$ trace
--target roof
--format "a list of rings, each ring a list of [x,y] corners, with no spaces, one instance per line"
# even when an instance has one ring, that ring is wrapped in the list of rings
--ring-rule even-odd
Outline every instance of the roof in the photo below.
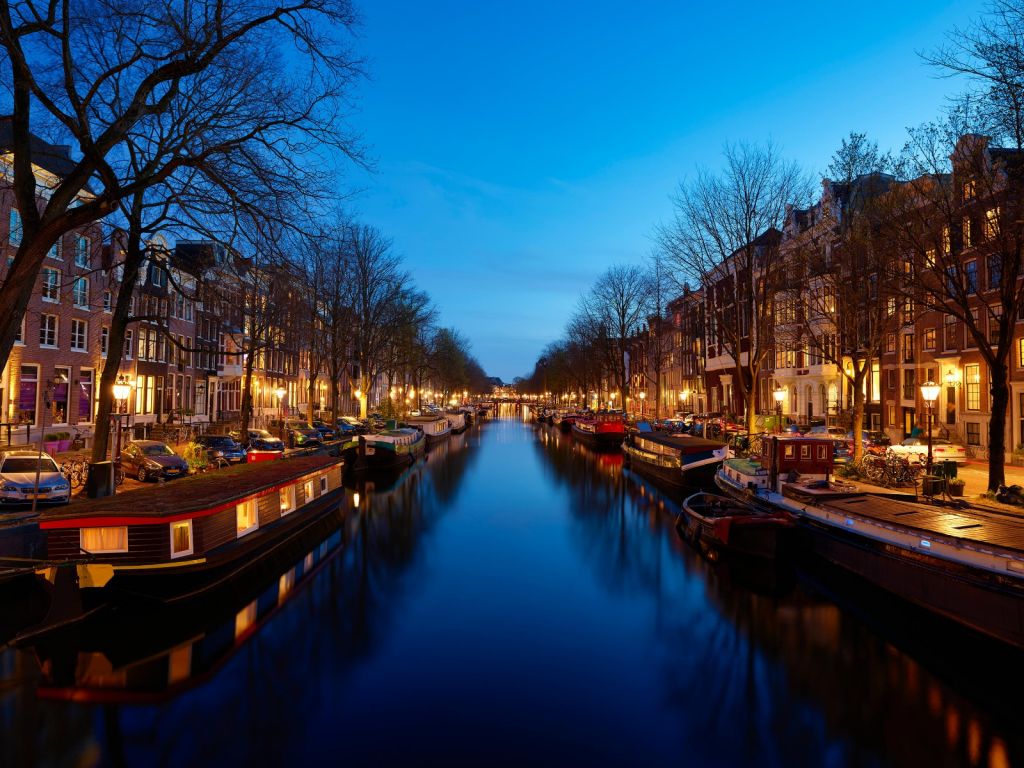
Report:
[[[30,134],[30,147],[33,164],[62,178],[70,174],[77,165],[70,155],[70,147],[63,145],[54,145],[46,142],[34,134]],[[0,150],[13,151],[13,137],[12,124],[10,118],[1,118],[0,123]]]

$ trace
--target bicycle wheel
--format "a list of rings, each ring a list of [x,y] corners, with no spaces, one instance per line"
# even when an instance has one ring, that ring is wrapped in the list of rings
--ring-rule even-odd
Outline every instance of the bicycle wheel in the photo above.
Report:
[[[114,476],[115,486],[121,486],[125,478],[125,474],[124,470],[120,467],[116,467]]]

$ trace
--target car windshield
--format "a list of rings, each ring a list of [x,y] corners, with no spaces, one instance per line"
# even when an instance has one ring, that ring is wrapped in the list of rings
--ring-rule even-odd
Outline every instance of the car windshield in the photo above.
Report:
[[[266,430],[251,430],[249,434],[251,439],[274,439],[274,437],[271,433]]]
[[[216,446],[231,446],[234,442],[230,437],[222,436],[217,437],[212,437],[208,438],[208,444]]]
[[[58,468],[52,459],[48,458],[37,459],[36,457],[18,457],[16,458],[9,458],[4,461],[0,469],[0,473],[16,473],[35,472],[38,466],[39,472],[57,472]]]
[[[289,426],[294,429],[309,430],[313,428],[307,423],[303,422],[292,422]]]
[[[167,446],[163,444],[154,445],[146,446],[142,448],[143,453],[148,456],[161,456],[174,455],[173,451]]]

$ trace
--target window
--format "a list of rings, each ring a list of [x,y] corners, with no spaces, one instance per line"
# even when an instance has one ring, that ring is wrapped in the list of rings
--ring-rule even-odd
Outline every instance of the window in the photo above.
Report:
[[[24,345],[25,327],[25,317],[23,316],[20,323],[16,333],[15,340],[15,345]]]
[[[88,345],[88,325],[87,321],[76,319],[72,319],[71,324],[71,349],[77,351],[87,351]]]
[[[102,327],[100,335],[100,352],[103,357],[107,356],[109,348],[109,335],[110,329],[107,327]]]
[[[965,289],[966,293],[971,294],[976,293],[978,289],[977,270],[977,260],[969,260],[964,265]]]
[[[936,328],[930,328],[925,330],[923,336],[923,348],[927,351],[934,351],[936,348]]]
[[[84,369],[80,369],[79,379],[78,423],[92,422],[92,411],[94,370]]]
[[[914,333],[907,333],[902,336],[902,358],[903,362],[913,362],[914,358]]]
[[[963,243],[965,247],[969,247],[973,245],[973,234],[971,225],[971,221],[969,217],[964,217],[962,223]]]
[[[320,488],[320,494],[322,495],[327,493],[329,488],[329,484],[327,476],[321,476],[319,480]]]
[[[925,252],[925,266],[929,268],[934,268],[936,264],[937,257],[936,248],[927,248]]]
[[[312,480],[304,482],[304,496],[306,503],[314,497],[314,485]]]
[[[128,535],[126,526],[118,527],[92,527],[80,529],[80,550],[89,553],[112,553],[128,551]]]
[[[79,236],[76,241],[75,262],[76,266],[87,269],[90,267],[90,259],[91,243],[89,237]]]
[[[108,313],[112,312],[112,292],[109,290],[105,290],[103,293],[103,310]]]
[[[174,558],[189,555],[193,553],[192,531],[192,519],[170,523],[170,557]]]
[[[55,315],[42,314],[40,317],[39,342],[40,346],[56,348],[58,343],[58,317]]]
[[[887,388],[890,390],[896,390],[898,383],[897,371],[894,369],[888,369],[886,373],[887,373]]]
[[[888,426],[896,426],[896,405],[889,404],[887,412],[888,420]]]
[[[1002,321],[1003,309],[1002,305],[990,306],[989,323],[989,342],[993,345],[998,345],[1000,338],[1000,325]]]
[[[44,301],[51,302],[60,302],[60,270],[51,268],[44,268],[42,271],[43,284],[42,289],[42,297]]]
[[[976,446],[980,446],[981,442],[981,436],[980,423],[974,422],[966,422],[966,441],[968,445]]]
[[[10,211],[9,224],[9,245],[16,246],[20,245],[23,234],[22,224],[19,211],[13,207]]]
[[[950,230],[948,226],[943,226],[941,234],[941,241],[942,251],[944,255],[949,255],[951,252],[951,245]]]
[[[63,252],[63,239],[59,238],[50,248],[48,251],[47,256],[55,260],[61,261]]]
[[[886,337],[885,348],[885,352],[890,353],[896,353],[896,334],[889,333]]]
[[[951,350],[956,349],[957,322],[955,317],[947,314],[944,318],[944,350]]]
[[[73,284],[73,302],[76,307],[84,308],[88,308],[89,304],[89,278],[77,277]]]
[[[39,371],[37,365],[22,365],[20,371],[20,379],[18,393],[18,416],[21,423],[36,424],[36,408],[38,399]]]
[[[130,329],[125,330],[124,354],[124,358],[128,360],[132,360],[133,350],[133,330]]]
[[[887,299],[887,315],[892,316],[896,314],[897,304],[897,300],[894,296]]]
[[[980,410],[980,393],[981,389],[980,368],[980,364],[970,364],[965,366],[966,409],[972,411],[976,411]]]
[[[964,182],[962,187],[964,200],[968,200],[973,199],[976,195],[976,180],[972,179],[969,179]]]
[[[237,536],[241,537],[254,530],[258,527],[257,506],[255,499],[250,499],[236,505],[236,522]]]
[[[995,208],[989,209],[985,212],[984,231],[984,235],[986,239],[990,239],[996,237],[999,231],[999,222],[1000,208]]]
[[[1018,367],[1024,370],[1024,337],[1019,338],[1017,343],[1018,349]]]
[[[295,484],[280,488],[280,514],[283,516],[295,510],[296,508],[296,489]]]

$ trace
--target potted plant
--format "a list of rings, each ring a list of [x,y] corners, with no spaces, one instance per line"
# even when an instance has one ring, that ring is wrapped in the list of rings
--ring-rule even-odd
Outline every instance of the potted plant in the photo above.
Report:
[[[952,478],[947,481],[947,487],[948,491],[951,496],[963,496],[964,494],[965,481],[960,478]]]
[[[59,446],[58,447],[58,452],[64,452],[69,450],[72,441],[71,438],[71,433],[66,431],[57,433]]]
[[[1018,444],[1013,450],[1011,454],[1011,464],[1020,466],[1024,464],[1024,444]]]
[[[59,448],[60,443],[59,442],[60,438],[58,433],[46,433],[43,438],[44,450],[51,455],[57,453]]]

